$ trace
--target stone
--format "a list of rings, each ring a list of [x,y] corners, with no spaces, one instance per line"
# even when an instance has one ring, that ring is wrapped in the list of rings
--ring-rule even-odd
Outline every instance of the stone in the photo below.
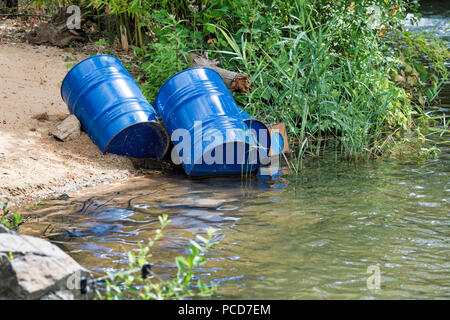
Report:
[[[0,233],[0,300],[21,299],[83,299],[90,298],[94,295],[92,291],[85,295],[81,294],[79,288],[79,282],[82,277],[89,279],[93,278],[90,272],[82,267],[66,253],[56,246],[43,239],[12,233]]]
[[[57,197],[53,198],[55,200],[68,200],[70,197],[68,194],[64,193],[62,194]]]
[[[81,136],[81,130],[80,132],[81,126],[79,120],[77,119],[75,115],[70,115],[64,120],[52,131],[49,133],[59,140],[63,141],[67,141],[71,140],[76,139]]]

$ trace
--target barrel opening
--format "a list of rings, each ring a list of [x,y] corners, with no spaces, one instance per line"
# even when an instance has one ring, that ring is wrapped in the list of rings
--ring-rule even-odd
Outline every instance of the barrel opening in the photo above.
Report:
[[[142,122],[131,125],[125,128],[118,133],[110,140],[105,148],[104,153],[109,153],[141,159],[146,158],[161,160],[167,152],[169,145],[169,138],[167,132],[161,124],[153,121]]]

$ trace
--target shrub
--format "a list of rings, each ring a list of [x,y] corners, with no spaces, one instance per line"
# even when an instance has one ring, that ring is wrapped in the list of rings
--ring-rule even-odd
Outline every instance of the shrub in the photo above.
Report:
[[[0,201],[0,224],[4,225],[9,228],[13,230],[18,230],[19,226],[23,223],[23,219],[21,215],[17,213],[11,213],[7,207],[8,207],[8,202],[6,201]]]
[[[189,297],[210,296],[215,292],[216,287],[213,283],[206,285],[200,278],[196,281],[194,286],[195,269],[205,264],[207,260],[204,256],[205,252],[217,245],[217,242],[212,242],[213,233],[210,229],[206,238],[197,234],[197,241],[191,240],[189,246],[190,254],[186,257],[180,256],[176,257],[177,274],[173,279],[165,280],[154,274],[149,270],[153,277],[149,278],[134,275],[136,270],[141,270],[144,265],[147,265],[152,255],[150,250],[154,245],[163,235],[163,230],[170,222],[166,214],[159,217],[161,228],[157,230],[154,238],[149,241],[147,246],[143,247],[136,253],[130,251],[128,255],[128,267],[120,270],[115,273],[110,273],[106,281],[106,287],[104,291],[97,290],[98,299],[114,300],[123,298],[149,300],[149,299],[166,300],[180,299]]]

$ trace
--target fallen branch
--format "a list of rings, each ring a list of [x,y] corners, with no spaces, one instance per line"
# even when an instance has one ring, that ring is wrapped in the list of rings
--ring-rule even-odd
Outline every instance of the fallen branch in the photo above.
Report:
[[[68,45],[73,41],[85,41],[84,32],[80,30],[69,29],[67,25],[67,8],[65,7],[59,9],[52,17],[50,22],[43,23],[39,25],[26,36],[29,43],[36,44],[50,43],[50,44],[55,46],[64,47]],[[80,18],[82,24],[86,21],[87,17],[84,13]]]
[[[189,64],[189,68],[196,67],[206,67],[214,70],[219,73],[228,89],[232,91],[244,92],[248,92],[253,89],[253,83],[250,83],[251,79],[249,76],[228,70],[216,66],[220,63],[216,60],[209,60],[209,59],[193,53],[190,54],[192,60]]]

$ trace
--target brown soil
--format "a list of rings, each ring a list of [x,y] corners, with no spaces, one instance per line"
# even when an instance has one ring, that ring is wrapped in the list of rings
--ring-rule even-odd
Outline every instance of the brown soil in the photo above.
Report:
[[[79,139],[66,142],[58,142],[47,133],[69,114],[67,107],[60,97],[60,85],[68,70],[65,58],[74,56],[61,48],[29,45],[6,35],[9,27],[4,21],[0,20],[0,198],[7,198],[16,204],[70,192],[80,187],[96,184],[135,175],[137,172],[128,158],[112,155],[103,155],[97,147],[84,132]],[[86,54],[77,54],[78,61],[87,56]]]

